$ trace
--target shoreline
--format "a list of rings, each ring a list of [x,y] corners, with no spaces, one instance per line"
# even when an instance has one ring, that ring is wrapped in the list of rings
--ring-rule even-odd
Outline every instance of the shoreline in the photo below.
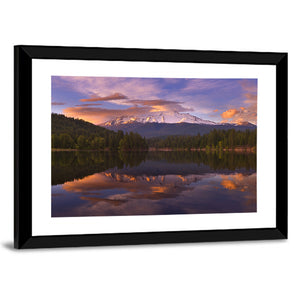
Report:
[[[176,149],[168,148],[159,148],[149,147],[149,149],[147,150],[123,150],[121,151],[127,152],[143,152],[147,151],[152,152],[158,151],[156,152],[182,152],[186,151],[199,152],[220,152],[220,151],[219,149],[211,149],[207,150],[206,148],[193,148],[189,149],[181,148]],[[75,152],[79,151],[98,152],[119,151],[118,149],[114,150],[106,149],[96,150],[98,149],[63,149],[51,148],[52,153],[53,152]],[[230,148],[228,149],[224,148],[221,150],[223,152],[229,152],[250,153],[256,153],[256,151],[255,147],[235,147],[234,149]]]
[[[176,149],[168,148],[155,148],[153,147],[148,150],[149,151],[162,151],[166,152],[177,151],[189,151],[198,152],[202,151],[207,152],[219,152],[220,150],[215,148],[207,150],[206,148],[193,148],[189,149],[181,148]],[[226,148],[221,149],[222,152],[237,152],[252,153],[256,153],[255,147],[234,147],[236,148],[231,149],[233,148],[226,149]]]

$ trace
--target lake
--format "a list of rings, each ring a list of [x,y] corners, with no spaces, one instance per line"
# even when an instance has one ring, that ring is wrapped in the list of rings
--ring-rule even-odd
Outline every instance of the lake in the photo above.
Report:
[[[203,151],[175,151],[123,152],[64,151],[60,152],[52,152],[52,217],[103,216],[146,215],[191,214],[256,212],[257,203],[256,198],[256,154],[251,153],[219,152],[207,153]]]

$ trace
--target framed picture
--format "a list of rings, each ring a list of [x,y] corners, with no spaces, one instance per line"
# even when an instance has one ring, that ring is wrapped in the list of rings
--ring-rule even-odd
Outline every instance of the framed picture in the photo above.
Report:
[[[287,53],[102,48],[35,46],[15,46],[15,169],[14,248],[62,247],[169,243],[279,239],[287,239]]]

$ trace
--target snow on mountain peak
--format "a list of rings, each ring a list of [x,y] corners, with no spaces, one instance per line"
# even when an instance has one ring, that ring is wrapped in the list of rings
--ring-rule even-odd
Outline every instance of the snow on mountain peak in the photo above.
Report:
[[[122,116],[108,121],[103,124],[104,126],[108,126],[125,124],[137,122],[142,123],[186,123],[201,124],[214,125],[218,123],[208,120],[204,120],[198,117],[191,115],[187,113],[180,113],[176,111],[167,112],[165,111],[158,111],[160,112],[154,111],[156,112],[151,112],[143,115],[135,116]]]

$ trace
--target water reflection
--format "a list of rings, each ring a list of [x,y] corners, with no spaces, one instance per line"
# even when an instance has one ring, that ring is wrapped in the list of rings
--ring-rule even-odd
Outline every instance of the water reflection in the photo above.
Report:
[[[135,152],[119,153],[97,152],[52,152],[52,216],[98,216],[131,215],[169,214],[204,213],[247,212],[256,212],[256,156],[252,154],[223,153],[221,158],[219,154],[200,152]]]

